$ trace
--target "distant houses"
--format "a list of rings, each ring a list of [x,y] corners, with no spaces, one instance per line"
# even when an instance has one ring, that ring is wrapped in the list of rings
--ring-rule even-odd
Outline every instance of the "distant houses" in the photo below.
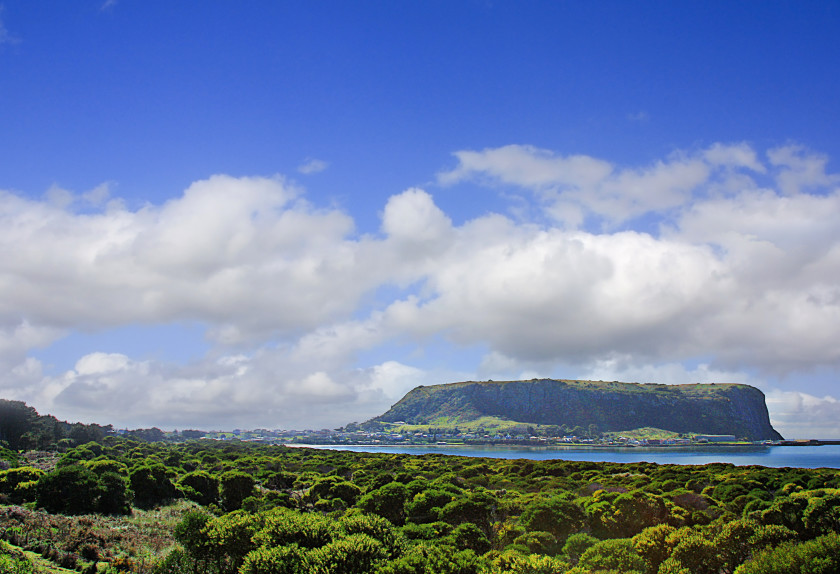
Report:
[[[674,436],[658,438],[638,436],[606,435],[595,438],[573,434],[558,436],[546,436],[540,433],[522,433],[512,429],[487,432],[483,429],[431,428],[426,429],[399,428],[405,424],[401,422],[388,424],[375,429],[363,429],[354,425],[352,429],[288,430],[275,430],[259,429],[251,431],[236,429],[226,432],[216,431],[212,432],[192,431],[198,434],[203,434],[203,438],[219,440],[235,440],[283,444],[354,444],[361,445],[412,444],[419,445],[442,444],[494,444],[498,445],[565,446],[578,445],[598,447],[660,447],[734,443],[739,440],[732,434],[721,435],[705,434]]]
[[[695,441],[700,443],[704,442],[708,443],[731,442],[736,442],[736,438],[735,435],[711,435],[705,434],[703,435],[695,435]]]

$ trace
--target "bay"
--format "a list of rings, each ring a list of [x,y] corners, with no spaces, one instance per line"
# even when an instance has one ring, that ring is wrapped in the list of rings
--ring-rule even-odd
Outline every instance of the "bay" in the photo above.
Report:
[[[417,455],[433,454],[512,459],[552,460],[557,459],[576,461],[609,462],[623,463],[644,462],[663,464],[698,465],[713,463],[729,463],[740,466],[757,465],[768,467],[829,468],[840,468],[840,445],[800,446],[740,446],[633,448],[556,447],[552,448],[519,446],[515,447],[446,445],[434,446],[322,445],[288,445],[312,448],[366,452],[396,453]]]

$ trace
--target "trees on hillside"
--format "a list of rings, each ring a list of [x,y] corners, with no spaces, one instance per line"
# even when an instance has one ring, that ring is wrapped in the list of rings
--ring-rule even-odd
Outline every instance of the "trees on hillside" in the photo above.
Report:
[[[13,401],[0,399],[0,441],[5,441],[9,447],[16,450],[22,448],[21,437],[26,433],[32,430],[34,423],[38,416],[37,411],[33,408],[20,401]]]

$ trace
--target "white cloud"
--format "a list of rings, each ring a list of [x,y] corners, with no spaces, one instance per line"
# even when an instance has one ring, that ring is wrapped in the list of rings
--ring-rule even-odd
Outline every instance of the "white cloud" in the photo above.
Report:
[[[342,212],[316,210],[298,198],[299,191],[279,179],[215,177],[193,184],[183,195],[160,206],[147,206],[132,212],[111,201],[103,212],[74,213],[63,200],[38,202],[0,191],[0,265],[6,279],[0,283],[0,319],[25,316],[29,323],[57,328],[79,326],[102,328],[134,322],[166,322],[187,318],[209,323],[222,331],[229,326],[241,340],[314,327],[327,320],[353,312],[360,296],[381,281],[375,269],[360,274],[367,264],[360,259],[366,248],[364,242],[347,238],[353,230],[353,221]]]
[[[767,174],[769,170],[752,147],[745,143],[731,144],[716,143],[705,149],[689,153],[676,152],[664,159],[642,167],[619,167],[605,160],[583,155],[564,156],[530,146],[512,145],[475,151],[466,150],[454,153],[459,162],[456,168],[438,173],[438,182],[443,185],[452,185],[468,179],[491,185],[513,186],[533,192],[547,215],[573,228],[582,226],[587,216],[603,218],[608,228],[650,213],[668,216],[671,211],[685,208],[706,197],[725,197],[758,188],[755,177]],[[838,183],[838,176],[825,173],[827,158],[794,146],[771,149],[767,154],[774,178],[783,194],[791,195],[802,189],[825,188]]]
[[[431,196],[423,190],[414,188],[390,198],[385,208],[382,226],[386,234],[401,241],[410,242],[422,242],[435,241],[446,237],[450,230],[451,222],[447,216],[435,205]]]
[[[350,394],[346,388],[338,384],[326,373],[322,371],[318,371],[307,376],[300,380],[291,381],[286,391],[291,395],[306,396],[309,400],[332,399],[332,400],[349,398]]]
[[[460,163],[454,170],[438,173],[438,181],[446,186],[478,176],[484,176],[497,180],[502,183],[537,189],[561,186],[578,187],[590,187],[607,178],[614,169],[608,162],[582,155],[562,156],[532,146],[510,145],[497,148],[489,148],[480,152],[472,151],[460,151],[453,154]]]
[[[709,164],[715,166],[742,167],[758,173],[764,173],[767,171],[765,166],[761,164],[754,149],[745,143],[725,145],[720,143],[715,143],[702,153],[703,157]]]
[[[813,255],[824,252],[840,237],[840,229],[832,223],[832,217],[840,213],[840,193],[836,191],[818,195],[781,196],[769,189],[750,189],[726,198],[713,198],[698,202],[687,208],[678,221],[678,237],[695,242],[712,243],[725,248],[731,255],[748,245],[755,246],[762,244],[776,247],[794,257],[804,256],[803,249]]]
[[[123,370],[129,365],[130,359],[126,355],[115,353],[106,353],[96,352],[80,358],[75,367],[75,371],[80,375],[92,375],[112,373]]]
[[[368,388],[376,391],[380,391],[393,402],[403,397],[407,392],[420,385],[435,384],[430,382],[431,374],[417,368],[394,361],[388,361],[365,371],[365,376],[369,377]]]
[[[717,144],[703,153],[687,154],[676,153],[667,159],[642,168],[620,168],[604,160],[583,155],[564,156],[530,146],[513,145],[476,151],[459,151],[454,154],[458,161],[458,167],[438,174],[438,183],[450,185],[466,180],[517,186],[535,193],[547,213],[557,220],[571,226],[579,226],[582,220],[576,208],[586,214],[603,218],[610,226],[653,212],[662,212],[686,204],[696,189],[709,182],[714,169],[721,166],[760,168],[756,162],[750,162],[749,150],[744,146],[723,146]]]
[[[331,363],[330,372],[311,369],[325,366],[312,364],[286,349],[275,348],[259,351],[251,356],[227,355],[215,360],[207,358],[191,365],[178,365],[147,361],[135,361],[121,354],[93,353],[81,358],[74,369],[53,377],[44,378],[30,397],[56,415],[70,419],[105,422],[102,417],[107,414],[107,421],[119,427],[133,427],[155,425],[165,427],[231,428],[235,427],[306,428],[330,427],[356,420],[365,420],[384,412],[406,392],[418,384],[430,384],[429,374],[419,369],[393,361],[365,369],[353,369]]]
[[[41,325],[34,325],[25,319],[18,322],[13,320],[0,324],[0,360],[4,359],[17,361],[22,360],[28,350],[45,347],[59,338],[65,333],[61,330]]]
[[[837,175],[828,175],[825,171],[828,160],[826,156],[808,152],[800,146],[792,145],[770,150],[767,155],[770,162],[774,167],[780,168],[776,178],[779,189],[784,193],[792,195],[811,188],[833,185],[837,185],[840,179]]]
[[[461,344],[487,343],[502,353],[531,360],[559,359],[582,362],[609,349],[656,356],[689,350],[680,347],[698,344],[688,336],[674,337],[674,330],[684,330],[686,322],[698,321],[712,298],[726,288],[724,270],[709,249],[673,242],[658,241],[647,235],[628,232],[598,236],[581,232],[547,231],[517,227],[509,221],[504,227],[477,220],[459,230],[458,238],[428,276],[429,297],[399,300],[385,312],[390,322],[417,334],[444,332]]]
[[[81,196],[83,200],[93,206],[98,207],[104,205],[109,198],[110,197],[112,184],[108,182],[106,182],[95,187]]]
[[[302,174],[307,175],[321,172],[327,169],[329,165],[327,162],[319,159],[312,158],[307,160],[297,168],[297,171]]]
[[[665,232],[659,237],[633,232],[611,233],[571,232],[560,229],[536,230],[509,222],[496,226],[490,234],[471,235],[481,220],[474,220],[458,230],[458,241],[428,278],[435,295],[394,303],[392,311],[419,332],[444,331],[463,344],[486,343],[501,354],[530,360],[587,361],[613,353],[630,353],[638,360],[667,360],[671,357],[712,356],[715,363],[728,369],[750,367],[772,374],[799,371],[812,364],[839,365],[840,355],[831,342],[838,337],[840,262],[839,192],[823,186],[817,193],[789,196],[781,190],[759,189],[747,174],[768,172],[749,145],[714,145],[696,155],[677,154],[646,169],[613,170],[588,193],[581,193],[581,204],[600,213],[641,213],[642,209],[667,210]],[[561,187],[573,179],[560,169],[564,160],[547,152],[517,145],[480,152],[460,152],[460,167],[440,176],[443,183],[484,176],[536,190],[555,184]],[[786,149],[769,153],[778,165],[821,166],[798,170],[823,175],[824,158],[803,153]],[[829,185],[837,176],[811,176],[808,181]],[[733,177],[733,169],[745,184],[740,190],[725,183]],[[563,189],[560,196],[574,196],[576,191]]]
[[[810,394],[797,391],[786,391],[775,389],[766,394],[766,401],[771,414],[771,422],[780,433],[787,438],[834,438],[840,435],[840,402],[835,397],[828,395],[821,398]]]
[[[709,165],[695,158],[674,157],[668,161],[657,161],[653,166],[639,170],[623,170],[603,181],[594,189],[583,188],[575,194],[578,201],[596,213],[617,222],[639,216],[651,211],[660,211],[683,205],[697,187],[709,179]]]
[[[426,267],[434,267],[438,258],[449,248],[454,234],[451,221],[435,204],[432,196],[420,189],[413,188],[392,197],[387,202],[382,218],[382,230],[387,236],[387,240],[379,251],[385,257],[392,260],[391,271],[403,270],[398,274],[394,273],[392,278],[410,282],[421,276]]]
[[[42,384],[43,370],[40,361],[26,354],[33,350],[45,348],[67,334],[62,330],[42,325],[34,325],[26,320],[16,322],[13,318],[4,318],[0,323],[0,398],[19,400],[31,400]],[[2,281],[2,273],[0,273],[0,281]]]
[[[413,386],[466,378],[569,376],[653,382],[748,381],[737,373],[751,372],[758,382],[819,367],[837,371],[840,359],[840,196],[823,158],[793,147],[770,151],[767,166],[750,146],[716,144],[695,153],[677,153],[646,166],[618,168],[603,160],[516,146],[458,154],[459,166],[439,178],[452,186],[465,179],[517,187],[539,207],[618,221],[653,212],[660,216],[660,233],[535,223],[488,212],[457,226],[426,190],[412,188],[392,196],[384,205],[379,233],[359,234],[349,214],[308,204],[299,189],[280,178],[236,178],[219,175],[194,183],[179,198],[130,211],[106,186],[79,195],[56,188],[39,201],[0,191],[0,364],[8,374],[0,380],[5,395],[31,399],[39,408],[75,418],[139,426],[333,426],[379,414]],[[164,324],[184,320],[201,323],[214,346],[207,356],[182,366],[91,349],[72,369],[44,377],[41,364],[26,354],[76,330],[99,331],[130,324]],[[471,367],[441,367],[421,354],[432,341],[483,354]],[[416,364],[384,356],[384,348],[402,344]],[[802,386],[798,391],[816,396],[826,393]],[[701,357],[703,367],[684,368]]]
[[[580,377],[589,380],[621,381],[630,382],[671,384],[726,383],[749,384],[755,386],[762,386],[762,382],[742,372],[717,370],[704,363],[691,368],[676,362],[657,364],[641,364],[632,356],[627,355],[598,360],[585,367]]]

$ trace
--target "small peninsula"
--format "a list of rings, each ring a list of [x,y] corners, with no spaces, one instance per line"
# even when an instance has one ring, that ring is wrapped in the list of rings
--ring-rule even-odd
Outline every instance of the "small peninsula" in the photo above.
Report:
[[[387,423],[401,422],[411,425],[428,425],[437,427],[474,426],[477,420],[502,420],[531,425],[558,425],[587,428],[594,424],[601,432],[618,432],[647,427],[682,433],[717,435],[730,435],[751,441],[781,440],[782,436],[771,426],[763,392],[754,387],[741,384],[694,384],[676,385],[545,379],[534,379],[522,381],[471,381],[418,387],[410,391],[384,414],[369,421]]]

